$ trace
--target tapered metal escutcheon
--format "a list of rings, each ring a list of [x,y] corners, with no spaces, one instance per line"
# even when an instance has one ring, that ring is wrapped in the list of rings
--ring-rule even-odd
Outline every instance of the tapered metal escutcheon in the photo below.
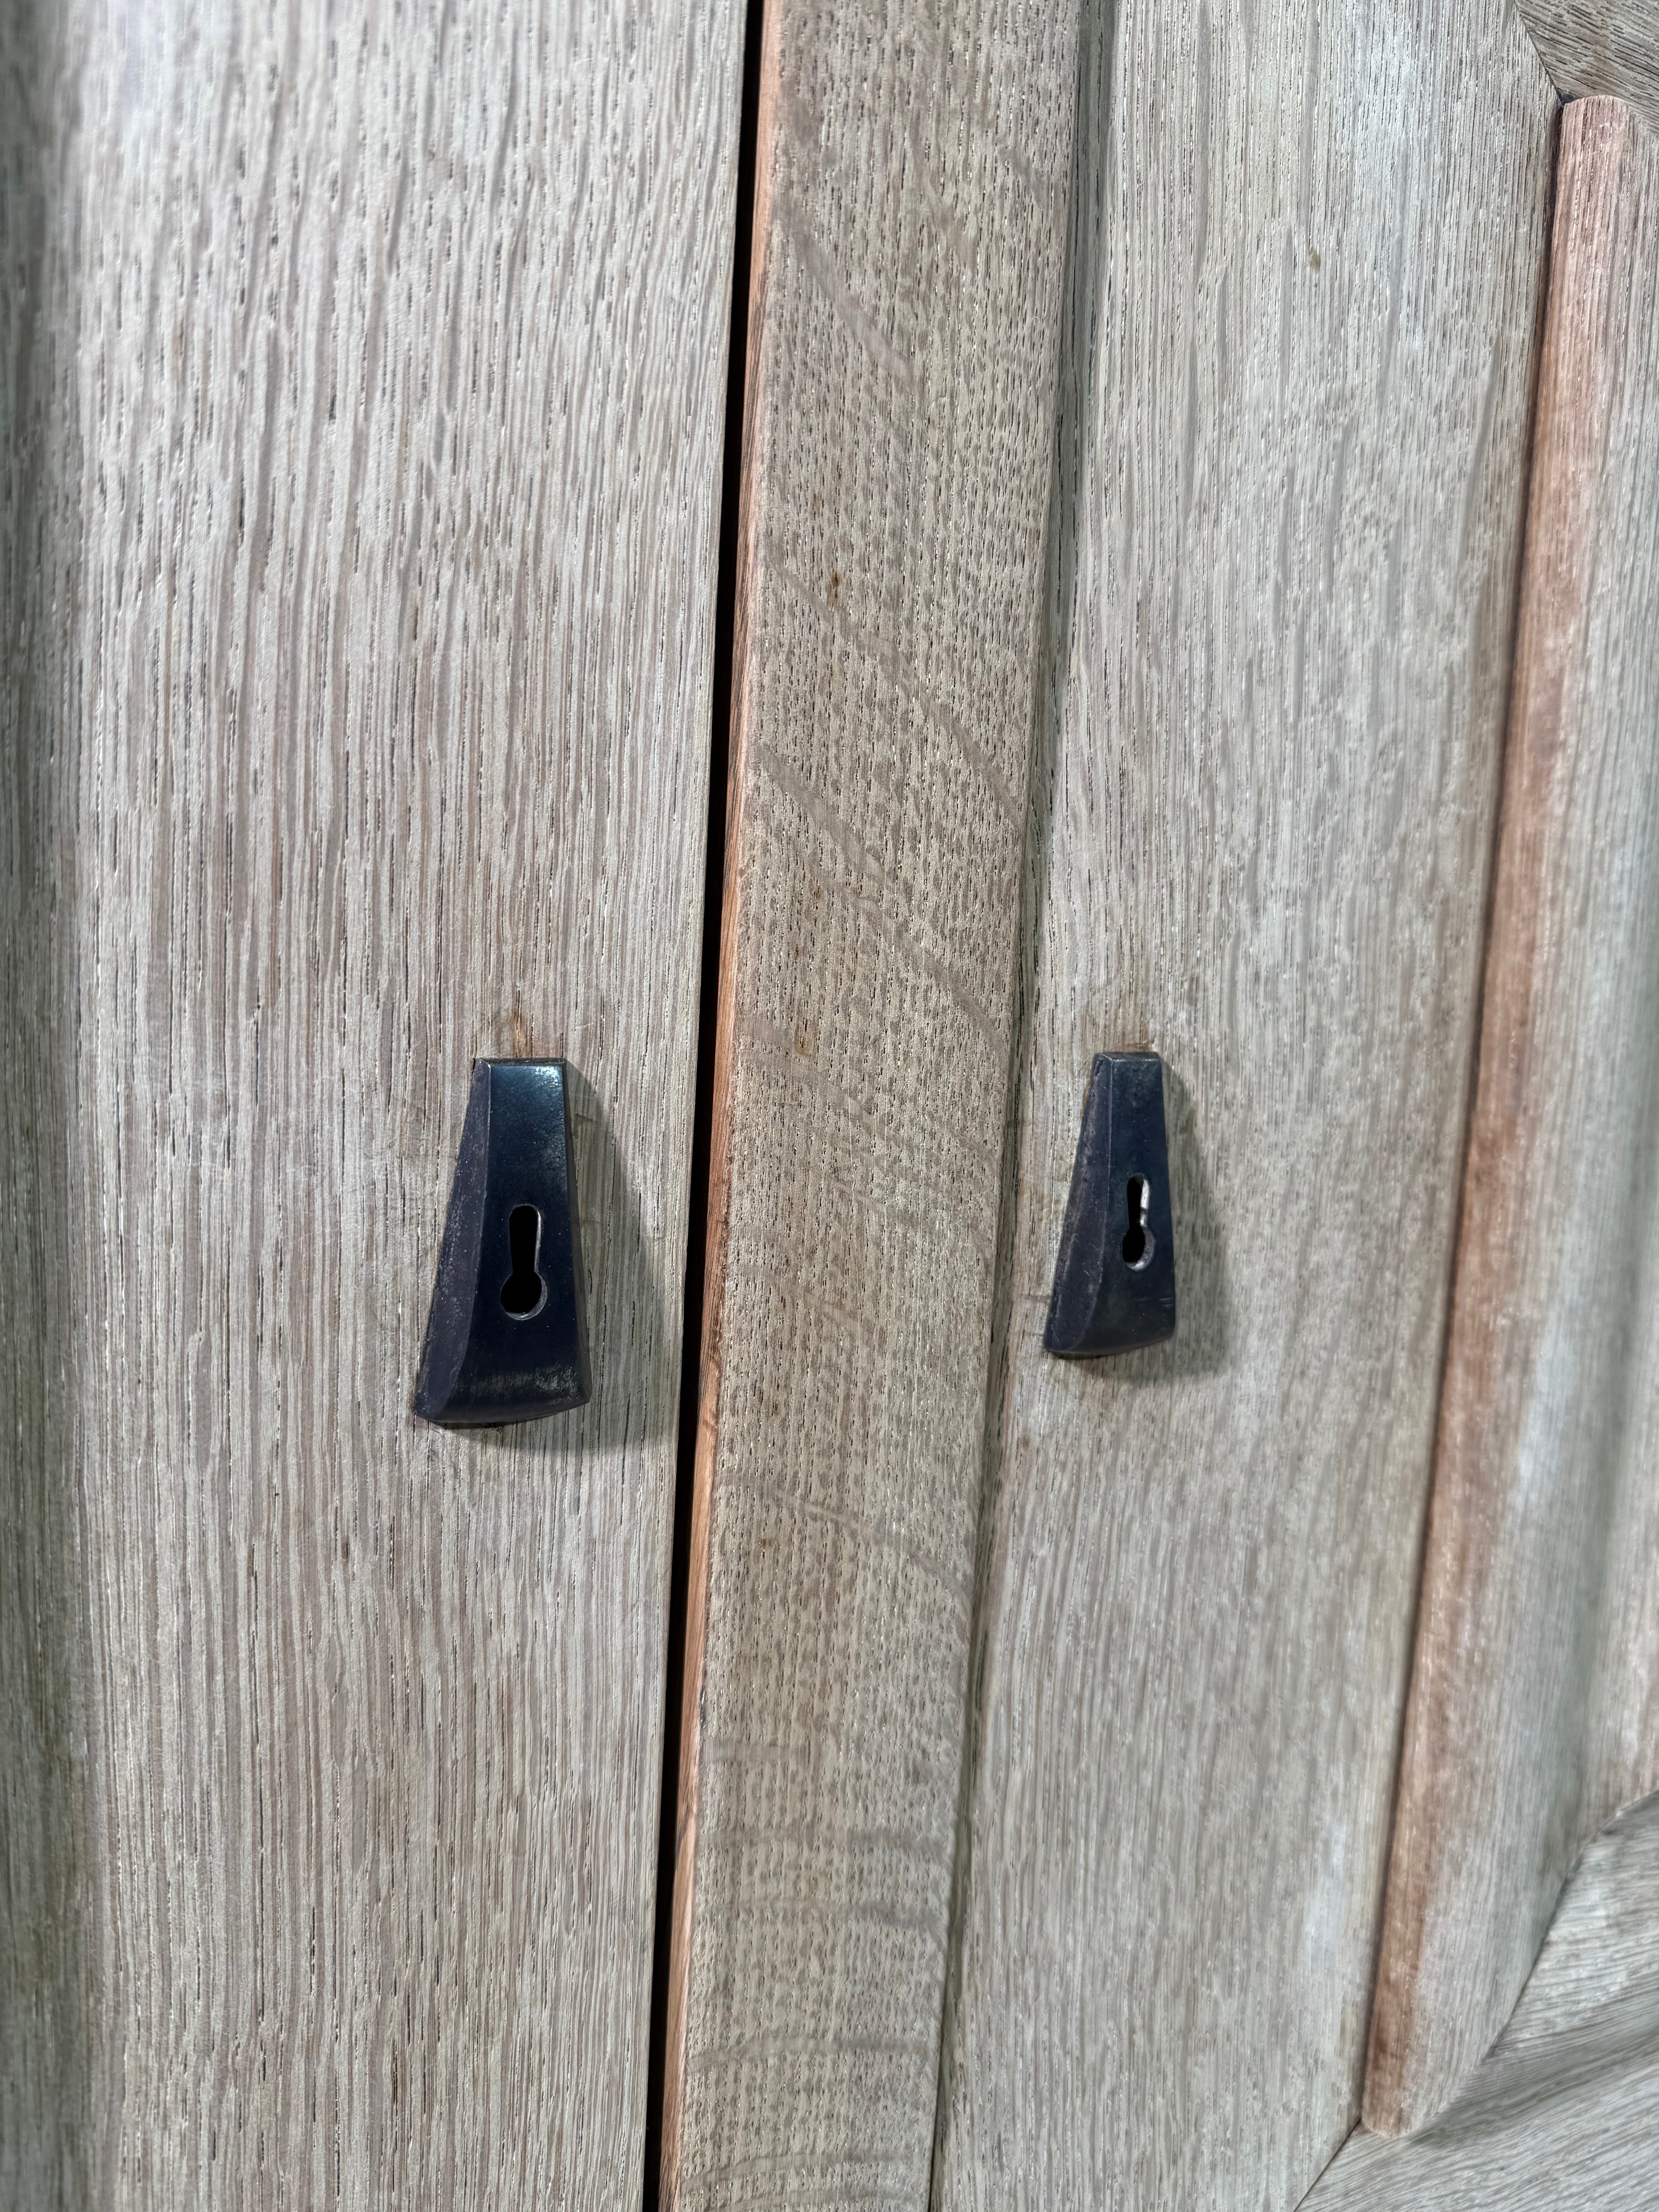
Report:
[[[1154,1053],[1098,1054],[1093,1060],[1044,1335],[1045,1349],[1060,1358],[1086,1358],[1152,1346],[1173,1337],[1176,1325],[1173,1235],[1161,1059]]]
[[[446,1426],[489,1426],[531,1420],[586,1404],[591,1388],[567,1071],[562,1060],[474,1061],[471,1092],[446,1221],[413,1410],[422,1419]]]

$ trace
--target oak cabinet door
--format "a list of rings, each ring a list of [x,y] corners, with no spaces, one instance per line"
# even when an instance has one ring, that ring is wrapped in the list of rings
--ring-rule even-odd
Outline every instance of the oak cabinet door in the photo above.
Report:
[[[3,238],[3,1153],[10,1195],[3,1262],[5,1957],[0,1980],[0,2197],[8,2206],[636,2205],[641,2184],[661,1729],[740,62],[732,9],[228,6],[166,0],[151,6],[9,8],[0,32]],[[562,1423],[470,1437],[418,1425],[408,1410],[473,1055],[563,1054],[572,1065],[597,1392]]]
[[[1449,9],[1189,7],[862,9],[805,1],[768,9],[761,91],[715,1140],[684,1700],[664,2186],[683,2212],[773,2202],[970,2208],[1297,2205],[1360,2118],[1455,1269],[1512,681],[1561,100],[1510,0]],[[1164,1060],[1181,1317],[1174,1345],[1110,1361],[1058,1363],[1042,1334],[1093,1056],[1141,1047]],[[1650,1154],[1632,1042],[1617,1158]],[[1620,807],[1620,853],[1644,852],[1645,784]],[[1610,502],[1659,512],[1638,459]],[[1589,1298],[1575,1327],[1585,1374],[1606,1306]],[[1536,921],[1544,943],[1585,902],[1570,894]],[[1638,954],[1644,899],[1614,870]]]

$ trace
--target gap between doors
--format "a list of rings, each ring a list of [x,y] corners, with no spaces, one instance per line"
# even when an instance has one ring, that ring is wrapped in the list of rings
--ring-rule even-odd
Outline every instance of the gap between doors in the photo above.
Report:
[[[659,2212],[675,1869],[693,1492],[700,1403],[716,1032],[725,885],[731,726],[733,702],[735,620],[763,22],[763,0],[746,0],[742,41],[741,92],[715,598],[708,812],[699,981],[697,1041],[683,1310],[683,1338],[662,1731],[662,1765],[654,1914],[642,2188],[643,2212]]]

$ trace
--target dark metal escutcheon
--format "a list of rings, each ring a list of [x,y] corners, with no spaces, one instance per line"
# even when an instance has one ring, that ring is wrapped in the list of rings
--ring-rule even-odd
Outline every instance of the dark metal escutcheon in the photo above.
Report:
[[[1098,1054],[1093,1061],[1044,1335],[1045,1349],[1060,1358],[1085,1358],[1142,1347],[1171,1339],[1176,1331],[1176,1285],[1161,1058],[1154,1053]]]
[[[447,1426],[487,1426],[529,1420],[581,1406],[591,1395],[567,1073],[562,1060],[474,1061],[471,1091],[448,1208],[413,1410],[420,1418]]]

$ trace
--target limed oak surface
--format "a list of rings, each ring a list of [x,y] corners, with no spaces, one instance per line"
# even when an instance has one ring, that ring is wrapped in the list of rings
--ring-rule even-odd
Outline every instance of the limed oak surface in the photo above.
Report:
[[[1365,2105],[1367,2125],[1389,2134],[1431,2121],[1482,2058],[1515,2005],[1577,1850],[1613,1810],[1659,1786],[1659,141],[1619,101],[1574,102],[1564,117],[1511,725],[1452,1326]]]
[[[1513,2017],[1447,2111],[1419,2135],[1395,2140],[1357,2131],[1305,2202],[1307,2212],[1640,2212],[1659,2199],[1659,1800],[1649,1800],[1594,1839],[1574,1871]]]
[[[1542,289],[1555,96],[1516,16],[1501,3],[1330,9],[1273,0],[1247,13],[1130,0],[1088,16],[1063,378],[1048,685],[1034,794],[1004,1369],[994,1398],[974,1671],[972,1771],[956,1909],[935,2190],[945,2212],[1074,2206],[1287,2208],[1305,2192],[1357,2118],[1450,1272],[1522,534],[1528,410]],[[1146,1046],[1165,1058],[1180,1321],[1173,1346],[1093,1364],[1053,1361],[1040,1343],[1088,1073],[1096,1051]]]
[[[1521,11],[1551,77],[1563,94],[1571,98],[1596,94],[1617,95],[1632,106],[1651,129],[1659,129],[1659,0],[1517,0]]]
[[[706,1331],[690,1595],[664,2153],[668,2200],[706,2207],[924,2204],[929,2183],[1048,483],[1073,96],[1075,8],[954,0],[944,8],[781,0],[767,8],[758,131],[729,837],[716,1075]]]
[[[0,2202],[9,2207],[627,2207],[640,2200],[739,57],[737,15],[689,4],[514,9],[152,3],[7,9],[0,32],[0,943],[3,1529],[0,1533]],[[596,1395],[581,1414],[492,1437],[421,1427],[408,1409],[474,1054],[569,1057]]]

